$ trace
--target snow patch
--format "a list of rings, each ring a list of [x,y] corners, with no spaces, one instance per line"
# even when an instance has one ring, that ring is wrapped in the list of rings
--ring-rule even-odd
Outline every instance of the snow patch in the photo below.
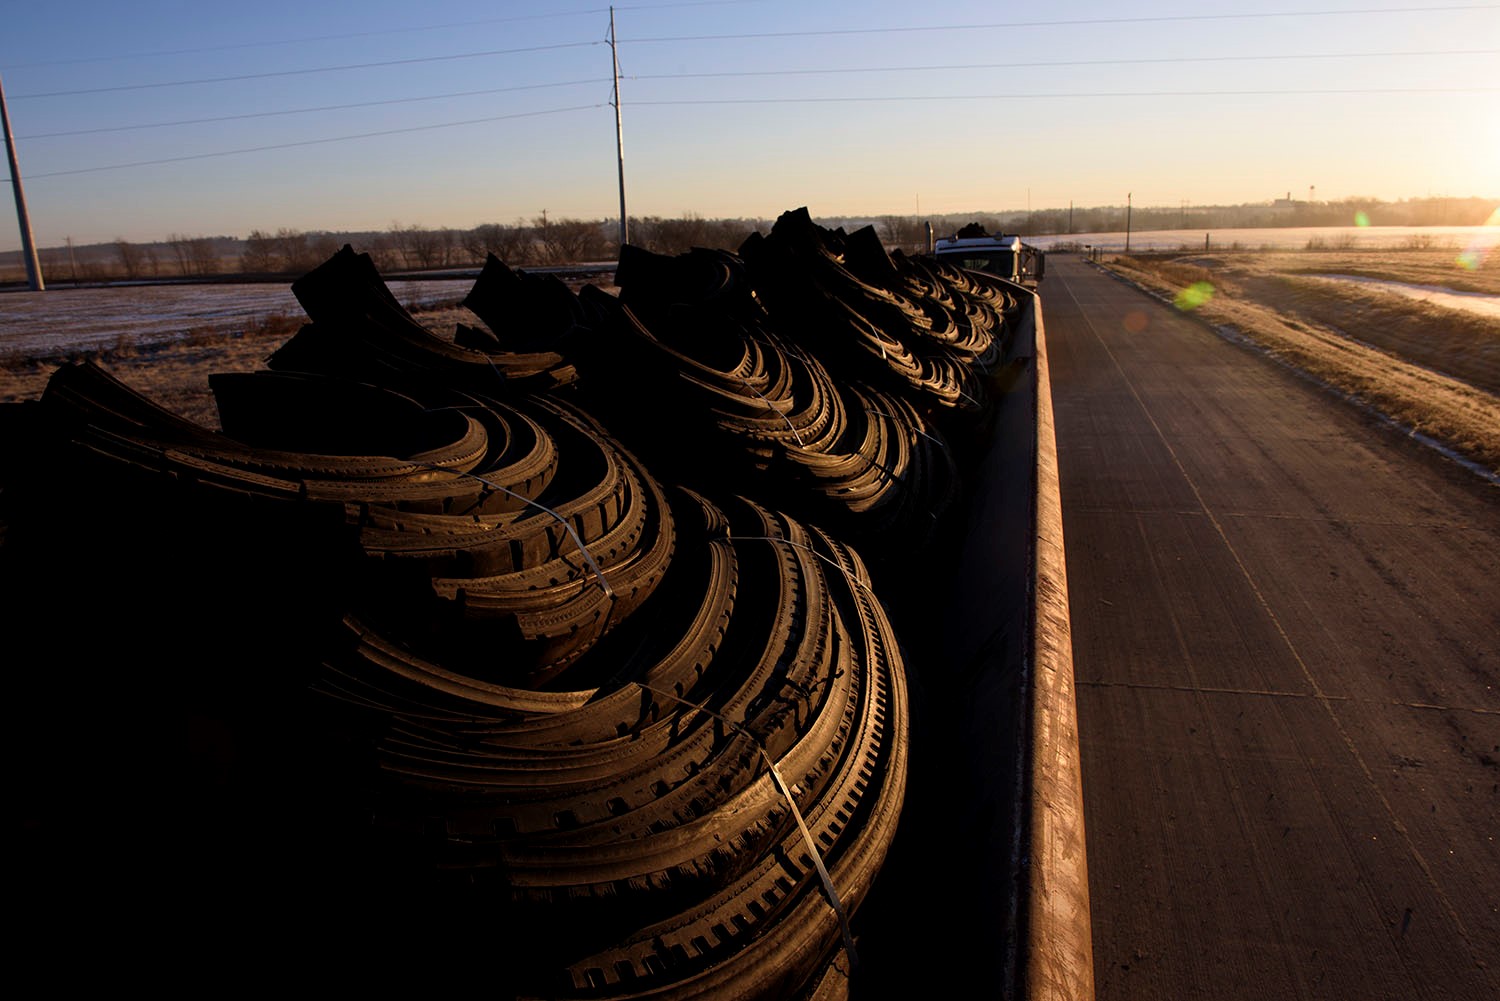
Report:
[[[1470,312],[1491,318],[1500,319],[1500,296],[1481,293],[1461,292],[1442,286],[1410,284],[1350,275],[1325,274],[1308,276],[1332,282],[1359,284],[1426,302],[1446,308]]]

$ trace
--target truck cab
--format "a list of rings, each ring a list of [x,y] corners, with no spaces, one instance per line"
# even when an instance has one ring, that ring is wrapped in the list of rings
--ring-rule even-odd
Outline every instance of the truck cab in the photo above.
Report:
[[[1038,285],[1044,275],[1045,257],[1043,252],[1024,242],[1017,235],[989,234],[977,223],[970,223],[951,236],[939,239],[933,245],[933,255],[939,259],[966,269],[983,272],[1032,287]]]

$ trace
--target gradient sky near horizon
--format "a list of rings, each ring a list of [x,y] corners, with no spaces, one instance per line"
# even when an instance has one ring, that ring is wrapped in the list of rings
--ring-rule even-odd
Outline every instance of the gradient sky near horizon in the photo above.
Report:
[[[1110,205],[1179,206],[1305,198],[1500,197],[1500,5],[1283,0],[1205,5],[1182,0],[1032,4],[724,0],[616,5],[628,212],[633,215],[769,218],[804,204],[817,216],[914,215]],[[164,239],[168,234],[245,236],[251,229],[380,230],[395,224],[458,228],[537,217],[617,218],[619,200],[607,6],[466,0],[254,3],[74,0],[67,4],[9,4],[0,21],[0,69],[38,245]],[[20,247],[13,202],[0,196],[0,251]]]

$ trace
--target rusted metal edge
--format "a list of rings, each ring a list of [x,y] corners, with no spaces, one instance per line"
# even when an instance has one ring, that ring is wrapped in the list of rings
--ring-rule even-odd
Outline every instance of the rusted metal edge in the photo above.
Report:
[[[1029,664],[1030,691],[1024,831],[1022,839],[1024,934],[1018,972],[1024,997],[1033,1001],[1087,1001],[1095,997],[1085,832],[1062,515],[1050,383],[1042,315],[1039,305],[1034,309],[1035,446]]]

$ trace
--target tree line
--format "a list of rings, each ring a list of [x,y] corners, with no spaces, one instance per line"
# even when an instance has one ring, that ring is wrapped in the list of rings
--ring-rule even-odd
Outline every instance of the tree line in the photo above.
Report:
[[[554,218],[544,213],[530,220],[482,224],[466,230],[393,222],[387,230],[370,232],[304,231],[292,228],[254,229],[245,238],[172,235],[160,243],[134,242],[120,238],[104,244],[41,250],[42,268],[49,281],[93,282],[115,280],[301,275],[329,258],[346,243],[369,255],[382,273],[481,266],[490,253],[516,267],[615,261],[619,250],[619,221]],[[629,243],[661,254],[677,255],[697,247],[735,251],[753,233],[770,233],[772,219],[708,219],[691,213],[677,218],[654,216],[629,218]],[[919,253],[926,245],[926,223],[914,217],[884,216],[865,220],[819,220],[826,225],[875,226],[889,247]]]
[[[43,271],[49,281],[145,280],[167,278],[300,275],[324,262],[346,243],[371,257],[381,272],[414,271],[480,266],[490,253],[515,266],[540,266],[615,261],[619,246],[618,221],[551,217],[544,212],[533,219],[504,223],[485,223],[469,229],[431,228],[415,223],[393,222],[387,230],[370,232],[311,232],[285,227],[274,230],[253,229],[245,238],[173,235],[156,243],[117,239],[109,243],[46,249],[41,252]],[[663,254],[679,254],[698,246],[734,250],[754,231],[769,232],[770,222],[763,220],[707,219],[692,214],[679,218],[631,217],[629,242]]]
[[[1286,197],[1267,202],[1214,206],[1111,206],[1080,208],[1056,208],[986,217],[994,223],[988,228],[1018,235],[1065,235],[1071,233],[1120,232],[1128,227],[1136,231],[1238,229],[1303,227],[1380,226],[1483,226],[1500,205],[1496,199],[1435,197],[1388,202],[1373,198],[1355,197],[1332,200],[1293,199],[1289,191]],[[935,226],[940,236],[950,233],[952,226]],[[960,217],[957,224],[962,225],[969,217]]]
[[[619,242],[618,220],[551,217],[544,211],[530,220],[485,223],[469,229],[430,228],[417,223],[393,222],[387,230],[361,233],[309,232],[294,229],[254,230],[245,238],[172,233],[162,242],[136,242],[119,238],[109,243],[44,249],[39,256],[48,282],[299,275],[320,264],[346,243],[370,255],[383,273],[480,266],[490,253],[517,267],[615,261]],[[938,239],[976,221],[989,231],[1031,235],[1150,230],[1349,226],[1356,224],[1420,226],[1484,224],[1500,205],[1496,200],[1475,198],[1427,198],[1388,202],[1363,197],[1329,201],[1296,200],[1288,198],[1229,206],[1112,206],[922,217],[894,215],[860,218],[818,218],[819,224],[831,227],[874,225],[887,247],[917,254],[926,249],[929,229]],[[629,243],[670,256],[698,247],[736,250],[752,232],[769,233],[771,219],[709,219],[690,213],[678,218],[651,216],[629,218]],[[21,265],[18,251],[0,255],[0,279]]]

